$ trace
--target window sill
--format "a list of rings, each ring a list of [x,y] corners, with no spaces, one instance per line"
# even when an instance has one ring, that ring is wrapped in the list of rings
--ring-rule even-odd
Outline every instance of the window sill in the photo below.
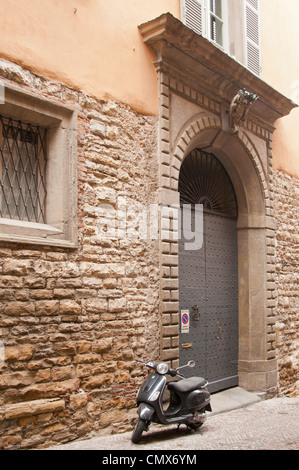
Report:
[[[64,235],[63,231],[54,226],[50,225],[15,220],[0,218],[0,241],[15,243],[42,245],[71,248],[75,248],[77,247],[76,243],[66,239]]]

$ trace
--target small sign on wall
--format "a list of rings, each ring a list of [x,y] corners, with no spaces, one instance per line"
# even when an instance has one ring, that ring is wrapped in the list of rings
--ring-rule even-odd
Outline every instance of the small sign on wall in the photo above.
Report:
[[[184,334],[189,333],[190,319],[190,314],[188,309],[184,309],[186,310],[181,310],[181,333]]]

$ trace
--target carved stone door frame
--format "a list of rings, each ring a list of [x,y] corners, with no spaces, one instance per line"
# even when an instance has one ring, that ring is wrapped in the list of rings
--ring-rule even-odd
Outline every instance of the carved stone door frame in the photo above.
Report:
[[[275,343],[275,312],[276,302],[275,279],[275,220],[273,216],[272,175],[272,136],[275,120],[289,113],[294,106],[291,102],[203,38],[190,30],[169,13],[140,27],[145,43],[153,48],[157,56],[155,64],[159,79],[159,193],[159,204],[179,207],[178,179],[181,165],[187,155],[195,148],[200,148],[215,155],[226,169],[234,187],[238,204],[238,260],[239,308],[239,360],[238,364],[239,386],[251,391],[273,393],[277,386],[277,365]],[[173,366],[179,365],[179,339],[178,246],[176,228],[166,234],[161,231],[160,250],[160,265],[161,359],[171,362]],[[231,104],[239,89],[248,88],[260,96],[256,102],[237,128],[231,129]]]

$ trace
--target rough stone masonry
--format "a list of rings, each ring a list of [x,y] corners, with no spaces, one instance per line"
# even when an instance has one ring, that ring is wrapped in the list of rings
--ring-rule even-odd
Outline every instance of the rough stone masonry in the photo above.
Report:
[[[140,379],[141,369],[136,367],[135,359],[150,356],[154,359],[159,353],[158,285],[159,281],[157,240],[145,240],[139,237],[100,240],[97,234],[98,208],[106,204],[116,209],[119,195],[131,205],[155,203],[157,183],[156,132],[156,118],[143,116],[123,105],[108,101],[99,101],[85,94],[47,80],[6,61],[0,61],[0,75],[2,79],[53,99],[68,103],[78,110],[78,248],[74,250],[41,246],[0,243],[0,339],[5,346],[5,360],[0,366],[0,448],[4,449],[48,446],[57,442],[66,442],[94,431],[118,432],[132,425],[132,417],[129,411],[134,404],[135,393]]]
[[[292,395],[298,394],[299,386],[299,277],[298,269],[299,261],[299,233],[298,229],[299,211],[299,181],[296,179],[279,171],[275,175],[274,184],[275,192],[274,197],[277,226],[276,231],[276,284],[277,298],[276,321],[276,345],[278,350],[279,370],[279,380],[280,390],[285,393]]]

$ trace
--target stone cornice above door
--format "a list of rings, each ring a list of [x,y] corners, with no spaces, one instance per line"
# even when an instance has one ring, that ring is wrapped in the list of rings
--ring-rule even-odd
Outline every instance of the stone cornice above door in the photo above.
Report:
[[[239,90],[244,88],[249,92],[257,94],[259,98],[249,112],[260,122],[272,126],[277,119],[289,114],[297,105],[252,73],[241,64],[222,51],[208,40],[194,32],[168,12],[158,18],[143,24],[139,28],[145,43],[155,51],[157,59],[155,66],[163,72],[175,78],[203,94],[208,98],[229,106]]]

